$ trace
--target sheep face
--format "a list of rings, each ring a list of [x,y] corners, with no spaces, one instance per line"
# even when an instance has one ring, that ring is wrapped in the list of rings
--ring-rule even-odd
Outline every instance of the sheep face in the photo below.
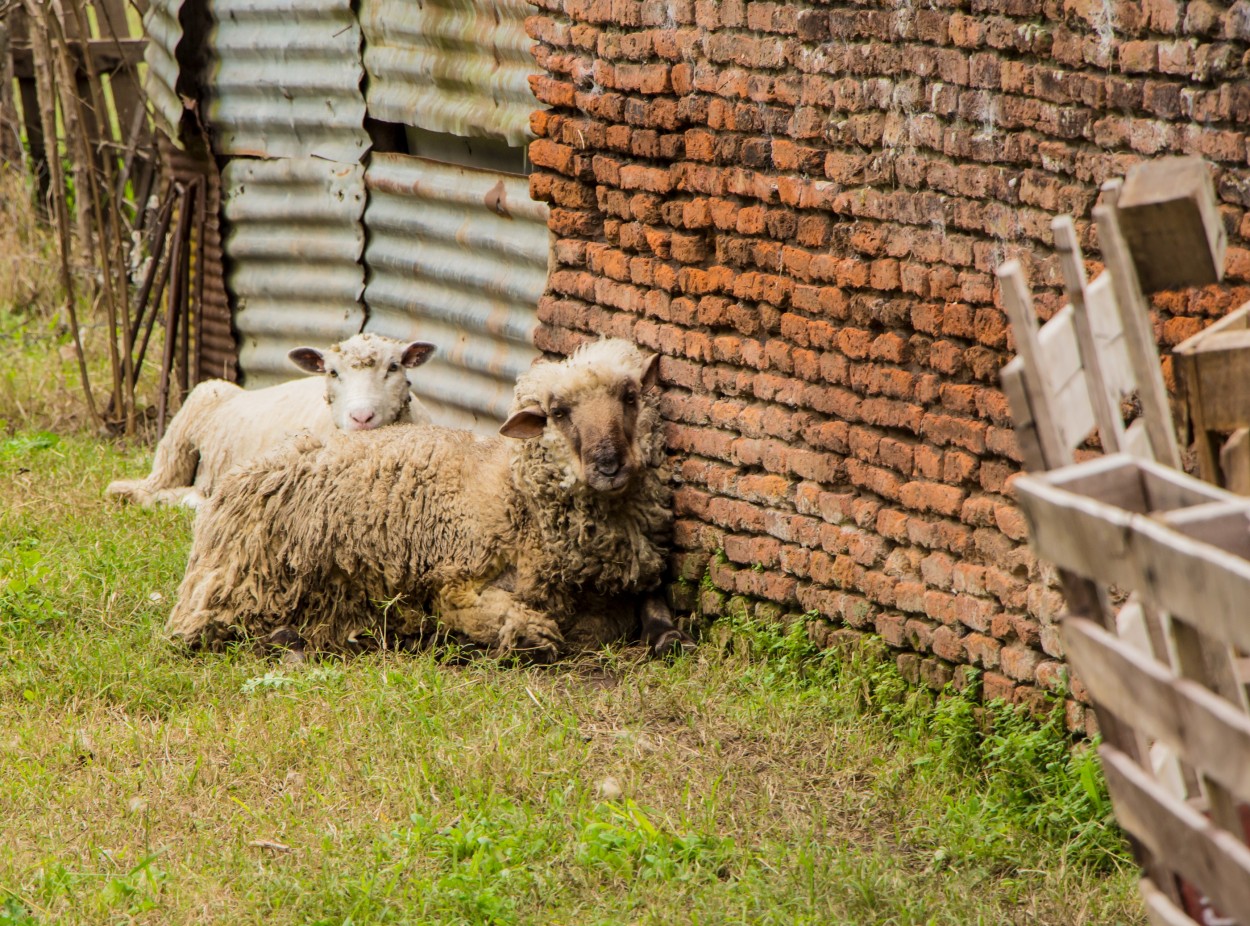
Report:
[[[325,376],[327,401],[336,427],[347,431],[372,429],[392,424],[402,416],[411,401],[406,371],[425,363],[435,350],[434,345],[423,341],[403,342],[371,334],[362,334],[353,337],[323,352],[310,347],[302,347],[291,351],[288,356],[301,370]]]
[[[614,494],[625,490],[645,463],[639,439],[638,426],[644,391],[654,387],[658,374],[658,355],[645,357],[630,346],[638,361],[630,366],[604,365],[597,367],[582,362],[591,349],[584,349],[563,364],[548,365],[553,375],[539,378],[542,386],[534,400],[523,405],[499,430],[503,435],[520,439],[540,438],[563,445],[563,454],[575,479],[597,493]],[[623,343],[607,341],[596,344],[611,345]]]

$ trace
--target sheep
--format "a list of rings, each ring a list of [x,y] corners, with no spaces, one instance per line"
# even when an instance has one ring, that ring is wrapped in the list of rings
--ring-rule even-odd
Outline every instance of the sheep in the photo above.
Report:
[[[657,355],[646,356],[628,341],[604,340],[585,344],[562,362],[538,362],[516,383],[513,412],[494,438],[434,427],[301,438],[228,476],[196,524],[187,570],[165,629],[176,642],[216,648],[239,637],[337,652],[431,632],[435,616],[443,631],[495,653],[520,653],[541,661],[615,640],[638,628],[637,598],[643,592],[642,623],[647,642],[659,653],[688,644],[655,594],[665,567],[673,516],[657,398]]]
[[[324,351],[300,346],[287,355],[304,372],[321,375],[325,383],[308,378],[250,391],[218,379],[198,384],[190,393],[157,446],[151,473],[145,479],[113,481],[105,494],[146,506],[157,504],[182,504],[196,508],[212,493],[228,469],[260,456],[299,430],[326,437],[336,430],[366,430],[399,422],[430,424],[430,415],[410,391],[405,371],[425,363],[436,348],[424,341],[403,342],[373,334],[358,334]]]

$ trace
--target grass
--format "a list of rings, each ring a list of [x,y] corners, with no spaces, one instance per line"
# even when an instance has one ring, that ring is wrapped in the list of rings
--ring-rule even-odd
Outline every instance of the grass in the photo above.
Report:
[[[103,441],[85,433],[72,390],[63,395],[62,336],[40,311],[0,309],[0,371],[13,371],[0,396],[0,923],[170,923],[293,924],[434,923],[1143,924],[1122,839],[1109,820],[1105,791],[1088,750],[1073,750],[1056,725],[1040,725],[1001,707],[982,710],[967,693],[939,700],[909,689],[873,645],[838,654],[814,652],[800,622],[785,631],[742,619],[715,626],[695,652],[672,663],[650,663],[628,648],[557,667],[515,667],[446,651],[405,656],[386,653],[292,667],[244,651],[191,658],[167,646],[159,631],[177,590],[189,544],[190,512],[116,507],[101,497],[108,480],[146,471],[151,448]]]

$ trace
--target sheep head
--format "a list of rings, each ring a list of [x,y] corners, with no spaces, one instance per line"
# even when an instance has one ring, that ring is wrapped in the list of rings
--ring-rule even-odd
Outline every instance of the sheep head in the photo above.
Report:
[[[560,448],[574,478],[595,492],[612,494],[624,491],[647,462],[640,440],[644,393],[653,389],[658,378],[658,355],[645,355],[629,341],[610,339],[585,344],[562,362],[538,363],[518,380],[513,413],[500,429],[502,435],[523,440],[539,438]]]
[[[324,351],[309,347],[300,347],[289,352],[288,357],[304,372],[324,375],[326,380],[326,397],[335,425],[341,430],[368,430],[396,423],[409,406],[411,399],[406,371],[425,363],[435,350],[434,345],[423,341],[404,342],[373,334],[358,334]]]

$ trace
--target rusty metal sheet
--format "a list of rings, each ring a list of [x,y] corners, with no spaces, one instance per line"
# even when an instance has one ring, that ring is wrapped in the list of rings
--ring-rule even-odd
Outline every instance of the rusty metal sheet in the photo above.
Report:
[[[364,66],[368,73],[367,102],[372,118],[467,137],[485,137],[503,139],[516,148],[530,140],[529,116],[539,106],[529,86],[528,77],[540,73],[529,50],[531,42],[525,32],[524,21],[533,9],[522,0],[361,0],[359,17],[365,39]]]
[[[208,80],[208,122],[216,134],[219,154],[272,158],[314,156],[340,162],[358,162],[371,146],[364,127],[365,105],[362,91],[361,32],[349,0],[215,0],[211,7],[216,22],[209,40],[213,59]]]
[[[365,178],[370,200],[364,219],[369,241],[364,257],[370,274],[365,296],[369,316],[365,330],[398,337],[428,339],[439,346],[435,358],[412,374],[414,389],[440,423],[493,431],[507,414],[516,377],[538,356],[533,344],[537,301],[545,289],[548,263],[547,206],[529,199],[526,177],[460,167],[405,155],[374,153]]]
[[[152,0],[143,20],[144,33],[147,39],[144,55],[146,70],[144,89],[153,107],[160,128],[171,138],[176,138],[183,108],[178,89],[180,73],[177,50],[184,33],[180,17],[185,0]]]
[[[240,341],[239,365],[248,386],[264,386],[292,378],[297,372],[286,359],[287,350],[305,344],[324,346],[360,331],[365,315],[361,299],[364,288],[364,269],[360,262],[364,246],[364,230],[361,222],[365,201],[364,168],[358,163],[338,163],[315,158],[263,160],[233,159],[223,171],[227,232],[224,249],[230,266],[227,282],[236,306],[235,325]]]
[[[205,220],[202,240],[193,243],[192,273],[202,275],[200,321],[196,336],[199,340],[196,380],[219,378],[235,381],[238,377],[237,360],[238,352],[232,329],[230,305],[225,285],[220,227],[221,179],[215,160],[203,143],[186,145],[185,150],[177,148],[164,132],[157,132],[163,182],[167,183],[175,181],[187,184],[197,177],[204,177],[206,187]]]

